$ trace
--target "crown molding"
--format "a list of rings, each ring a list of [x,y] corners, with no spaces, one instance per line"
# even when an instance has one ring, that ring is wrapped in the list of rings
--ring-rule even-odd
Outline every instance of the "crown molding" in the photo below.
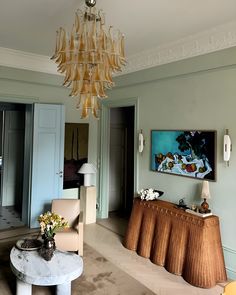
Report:
[[[116,76],[122,75],[165,64],[201,55],[232,47],[236,46],[236,20],[213,28],[209,30],[192,35],[174,42],[163,45],[132,55],[128,57],[128,63],[122,72],[117,74]],[[0,47],[0,66],[3,66],[28,70],[58,75],[56,64],[47,56],[41,55]]]
[[[52,74],[58,74],[56,64],[47,56],[35,54],[7,48],[0,47],[0,66],[3,66],[15,68],[28,70],[45,73]]]
[[[164,45],[129,56],[127,65],[120,75],[126,74],[161,65],[205,54],[236,46],[236,21],[235,21],[219,26],[215,27],[210,30],[198,33]]]

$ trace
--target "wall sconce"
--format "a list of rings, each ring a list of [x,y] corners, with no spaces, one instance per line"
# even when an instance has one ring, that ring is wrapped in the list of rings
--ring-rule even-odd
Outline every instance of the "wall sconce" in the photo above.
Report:
[[[145,142],[142,131],[142,128],[139,133],[138,140],[138,149],[139,153],[142,153],[144,148]]]
[[[92,174],[95,174],[96,173],[96,169],[94,165],[89,163],[86,163],[81,166],[81,167],[78,171],[78,173],[83,174],[84,174],[84,186],[89,187],[87,186],[91,186],[91,178]]]
[[[226,129],[226,134],[224,135],[223,152],[223,157],[224,161],[228,164],[226,165],[229,166],[229,162],[232,149],[232,145],[231,140],[229,135],[229,131],[230,130]]]

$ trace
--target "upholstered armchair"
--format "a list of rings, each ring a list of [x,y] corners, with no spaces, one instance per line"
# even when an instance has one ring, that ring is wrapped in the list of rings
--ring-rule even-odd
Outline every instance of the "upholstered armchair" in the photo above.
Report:
[[[80,200],[74,199],[54,199],[52,202],[52,206],[51,211],[56,213],[64,217],[67,222],[68,220],[69,227],[58,231],[55,236],[55,240],[57,249],[65,251],[78,251],[79,256],[83,256],[83,212],[80,212]]]

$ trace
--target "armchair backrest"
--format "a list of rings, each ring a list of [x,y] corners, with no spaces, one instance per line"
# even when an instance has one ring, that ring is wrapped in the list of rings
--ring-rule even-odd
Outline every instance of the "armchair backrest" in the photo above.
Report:
[[[69,226],[72,227],[73,227],[74,224],[76,224],[80,213],[80,200],[76,199],[54,199],[53,201],[52,199],[52,204],[51,211],[64,217],[66,221],[68,221]]]

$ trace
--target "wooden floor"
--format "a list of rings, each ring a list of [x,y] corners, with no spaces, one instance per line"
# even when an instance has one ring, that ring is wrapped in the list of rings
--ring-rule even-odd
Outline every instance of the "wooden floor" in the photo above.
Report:
[[[21,236],[32,234],[33,235],[37,235],[39,233],[39,229],[31,229],[27,227],[23,226],[22,227],[18,227],[13,229],[10,229],[0,230],[0,241],[4,239],[6,239]]]

